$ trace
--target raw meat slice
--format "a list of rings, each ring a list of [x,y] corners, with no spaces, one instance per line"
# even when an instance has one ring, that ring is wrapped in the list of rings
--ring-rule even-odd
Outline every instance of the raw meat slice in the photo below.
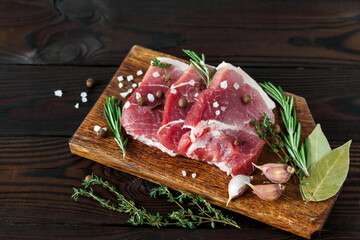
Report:
[[[189,112],[185,120],[184,126],[192,130],[184,134],[180,140],[178,148],[178,152],[191,158],[202,160],[217,166],[222,170],[232,175],[243,174],[249,174],[253,171],[251,162],[256,162],[260,154],[264,144],[263,140],[258,137],[254,127],[251,123],[252,120],[259,120],[265,112],[269,118],[274,122],[274,115],[271,110],[275,107],[274,103],[254,80],[242,70],[227,63],[222,63],[217,67],[217,71],[208,89],[204,90],[199,96]],[[244,103],[242,99],[243,95],[248,95],[252,98],[248,104]]]
[[[135,139],[148,145],[159,149],[173,156],[177,154],[173,151],[168,149],[159,142],[157,138],[157,133],[161,125],[164,106],[165,104],[165,96],[161,98],[156,97],[156,92],[159,90],[163,91],[165,95],[171,85],[179,79],[181,75],[185,72],[189,65],[173,59],[158,57],[157,59],[162,63],[168,63],[172,65],[164,70],[162,70],[157,67],[151,65],[144,76],[140,86],[129,98],[125,103],[123,109],[123,113],[121,123],[128,134],[134,137]],[[138,98],[143,98],[145,103],[142,107],[138,103]],[[171,76],[169,81],[164,81],[166,76]]]
[[[162,125],[158,132],[158,138],[161,143],[166,147],[171,150],[177,151],[178,143],[180,139],[189,129],[183,127],[184,121],[186,117],[188,112],[199,93],[206,88],[201,78],[193,66],[190,66],[185,73],[181,76],[177,82],[172,85],[170,91],[167,92],[166,96],[166,100],[163,117]],[[186,107],[179,106],[179,100],[182,98],[186,99],[187,103]]]

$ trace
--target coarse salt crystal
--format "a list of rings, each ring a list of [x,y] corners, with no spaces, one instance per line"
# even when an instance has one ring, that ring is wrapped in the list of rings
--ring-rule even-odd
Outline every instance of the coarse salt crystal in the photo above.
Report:
[[[152,73],[152,76],[155,77],[159,77],[160,75],[158,71],[156,71]]]
[[[143,71],[142,70],[138,70],[136,74],[138,75],[136,76],[139,76],[143,74]]]
[[[199,93],[195,93],[194,96],[195,98],[199,96]]]
[[[191,176],[193,178],[195,178],[197,174],[196,173],[192,173]]]
[[[82,99],[82,103],[83,101],[84,103],[88,101],[86,97],[82,97],[81,101]]]
[[[216,110],[215,113],[217,116],[220,115],[220,110]]]
[[[123,83],[120,82],[118,85],[120,89],[121,88],[123,87]]]
[[[81,92],[80,96],[84,98],[85,97],[87,97],[87,93],[85,92]]]
[[[124,104],[123,108],[126,109],[129,107],[130,107],[130,102],[128,101]]]
[[[215,108],[219,107],[219,103],[217,101],[213,103],[213,107]]]
[[[189,83],[192,87],[193,86],[195,85],[195,81],[193,79],[189,81]]]
[[[136,99],[137,99],[141,98],[141,94],[137,92],[135,93]]]
[[[177,92],[177,90],[172,88],[170,91],[172,94],[176,94]]]
[[[138,87],[140,87],[141,83],[142,82],[138,83]]]
[[[134,82],[132,85],[133,88],[136,88],[137,86],[136,82],[135,84]]]
[[[119,76],[117,77],[118,81],[123,81],[124,80],[123,76]]]
[[[219,108],[223,111],[225,111],[227,108],[228,107],[222,106]]]
[[[95,132],[99,131],[101,127],[97,125],[95,125],[93,129]]]
[[[149,93],[148,95],[147,93],[147,97],[150,102],[154,102],[155,98],[154,99],[154,95]]]
[[[127,81],[132,81],[134,79],[133,76],[134,75],[130,75],[128,76],[127,77]]]
[[[106,133],[107,129],[106,127],[102,127],[102,128]]]
[[[57,90],[55,91],[54,92],[55,96],[60,97],[62,97],[63,94],[62,90]]]
[[[182,172],[182,176],[185,177],[187,174],[185,170],[180,171]]]
[[[76,103],[74,107],[78,109],[79,107],[79,103]]]
[[[120,93],[120,94],[122,98],[126,98],[129,93],[130,92],[122,92],[124,93]]]
[[[237,89],[236,90],[240,88],[238,87],[240,87],[238,83],[234,83],[233,87],[235,88],[233,89]]]
[[[128,93],[132,93],[133,89],[132,90],[131,88],[127,90]]]
[[[227,86],[227,81],[226,80],[220,83],[220,87],[223,89],[226,89],[228,85]]]

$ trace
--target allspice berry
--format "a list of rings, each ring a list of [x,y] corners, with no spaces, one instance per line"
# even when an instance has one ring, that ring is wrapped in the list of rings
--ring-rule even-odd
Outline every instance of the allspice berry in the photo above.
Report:
[[[162,97],[163,99],[164,93],[162,90],[159,90],[155,92],[157,93],[155,94],[157,98],[161,99]]]
[[[86,81],[86,85],[88,88],[92,88],[93,87],[95,83],[93,78],[88,78]]]
[[[186,108],[188,104],[188,101],[184,98],[180,98],[179,102],[178,103],[179,106],[183,108]]]
[[[243,102],[246,104],[250,103],[251,101],[252,100],[250,95],[244,95],[242,98]]]
[[[200,90],[201,92],[201,86],[200,85],[196,85],[195,90],[199,92]]]
[[[88,174],[85,178],[86,181],[90,181],[91,180],[91,176],[89,175]]]
[[[236,139],[233,144],[236,146],[240,144],[240,141]]]
[[[104,128],[100,128],[96,133],[98,137],[103,138],[106,136],[106,130]]]
[[[145,99],[141,97],[137,99],[137,102],[139,106],[144,106],[145,104]]]
[[[281,132],[281,129],[279,125],[277,124],[275,124],[274,127],[275,132],[278,134]]]

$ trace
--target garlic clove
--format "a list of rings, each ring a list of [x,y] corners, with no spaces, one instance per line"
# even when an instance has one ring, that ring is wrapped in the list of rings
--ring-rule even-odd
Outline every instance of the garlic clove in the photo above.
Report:
[[[286,164],[270,163],[265,164],[261,166],[257,166],[256,164],[252,163],[254,167],[260,169],[263,173],[271,182],[276,183],[283,183],[287,182],[295,171],[295,168],[292,167]]]
[[[249,183],[248,184],[256,195],[263,200],[268,201],[274,201],[278,199],[281,195],[283,191],[285,188],[286,187],[280,184],[271,184],[257,185],[253,185]]]
[[[228,191],[229,197],[226,205],[227,207],[231,200],[239,196],[245,192],[248,187],[248,185],[252,179],[252,176],[248,176],[240,174],[235,176],[230,180],[230,181],[228,185]]]

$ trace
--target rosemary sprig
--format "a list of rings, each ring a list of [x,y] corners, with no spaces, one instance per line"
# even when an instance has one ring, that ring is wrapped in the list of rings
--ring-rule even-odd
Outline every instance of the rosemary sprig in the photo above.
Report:
[[[190,58],[190,62],[193,66],[197,72],[203,80],[207,87],[208,87],[212,79],[216,72],[216,68],[215,68],[210,72],[208,67],[206,66],[205,61],[205,55],[201,53],[201,57],[194,52],[190,50],[187,50],[183,49],[183,52],[187,54]]]
[[[119,102],[115,102],[115,98],[113,95],[112,97],[108,97],[106,98],[106,102],[104,105],[104,114],[110,128],[114,134],[115,136],[114,140],[116,141],[122,151],[123,155],[124,159],[126,155],[126,147],[128,142],[128,138],[125,137],[120,122],[122,115],[122,111],[120,107],[119,106],[121,103],[121,99]]]
[[[161,63],[160,60],[159,60],[155,57],[154,57],[151,62],[153,67],[154,66],[155,66],[159,68],[160,69],[165,71],[165,76],[163,80],[164,82],[168,82],[169,86],[168,84],[169,89],[171,85],[170,84],[171,77],[167,72],[167,68],[171,66],[173,64],[165,63]]]
[[[281,107],[280,111],[282,119],[284,123],[286,130],[288,134],[287,135],[282,132],[281,135],[285,143],[285,147],[294,163],[302,172],[305,176],[309,176],[307,165],[307,161],[305,151],[305,144],[300,144],[301,128],[301,124],[297,123],[297,119],[296,112],[294,106],[294,98],[285,95],[281,87],[276,87],[268,81],[264,83],[260,83],[260,85],[265,91],[269,95],[276,101],[278,102]]]
[[[154,214],[149,213],[145,208],[138,208],[133,201],[127,199],[117,191],[115,187],[94,174],[88,176],[82,181],[83,188],[73,188],[74,192],[72,197],[76,202],[80,196],[88,197],[98,202],[104,208],[121,213],[126,213],[130,215],[128,222],[134,225],[149,225],[159,227],[174,225],[180,226],[186,228],[195,228],[201,224],[210,223],[211,227],[215,229],[215,223],[221,223],[225,225],[230,225],[240,229],[240,227],[235,221],[223,214],[220,210],[216,209],[208,202],[204,198],[185,193],[181,191],[178,196],[174,196],[167,187],[161,186],[151,189],[150,196],[155,198],[161,195],[165,195],[169,201],[174,203],[181,208],[180,209],[169,214],[167,218],[162,216],[158,213]],[[91,186],[93,185],[99,185],[111,193],[116,197],[117,203],[113,203],[109,200],[102,198],[95,194]],[[196,210],[185,207],[184,200],[190,201],[188,204],[197,208]]]

